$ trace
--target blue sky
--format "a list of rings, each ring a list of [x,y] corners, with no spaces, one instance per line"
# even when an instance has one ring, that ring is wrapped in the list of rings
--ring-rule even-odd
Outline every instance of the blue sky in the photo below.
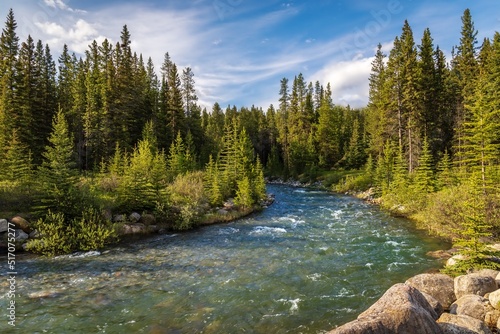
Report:
[[[158,73],[165,53],[169,52],[173,61],[181,68],[189,66],[193,69],[199,102],[209,110],[216,100],[224,107],[228,105],[247,106],[256,105],[266,109],[272,103],[277,106],[280,79],[302,73],[307,81],[331,82],[334,103],[359,107],[366,105],[368,97],[368,76],[377,44],[381,43],[388,54],[395,36],[400,35],[404,20],[408,19],[418,45],[425,27],[429,27],[435,42],[449,57],[452,47],[460,42],[461,17],[465,8],[470,8],[480,42],[500,30],[500,2],[493,0],[466,1],[462,0],[327,0],[303,1],[213,0],[1,0],[0,7],[4,22],[9,8],[13,8],[18,25],[18,34],[23,42],[28,34],[50,45],[54,58],[58,57],[64,43],[79,56],[95,38],[100,43],[105,37],[114,42],[118,41],[123,25],[127,24],[132,37],[133,50],[153,59]]]

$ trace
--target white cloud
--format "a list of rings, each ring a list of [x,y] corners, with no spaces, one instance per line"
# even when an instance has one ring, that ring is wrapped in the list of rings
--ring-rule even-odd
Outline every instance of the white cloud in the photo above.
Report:
[[[64,10],[71,12],[81,13],[85,13],[87,12],[79,9],[74,9],[65,4],[63,0],[43,0],[46,5],[52,8]]]
[[[318,80],[325,86],[328,82],[331,84],[333,99],[336,104],[349,105],[353,107],[365,107],[368,101],[369,75],[371,71],[371,63],[375,57],[369,57],[348,61],[332,62],[328,64],[312,76],[314,81]]]

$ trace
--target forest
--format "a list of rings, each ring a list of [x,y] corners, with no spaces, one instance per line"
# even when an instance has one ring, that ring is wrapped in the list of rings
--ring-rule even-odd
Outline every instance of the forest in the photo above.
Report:
[[[150,59],[131,50],[131,34],[125,24],[116,45],[106,40],[90,44],[83,57],[78,57],[65,46],[55,62],[48,45],[29,37],[20,43],[14,12],[9,10],[0,41],[0,212],[29,214],[43,238],[52,235],[64,240],[56,249],[48,246],[56,241],[32,242],[29,248],[37,252],[51,254],[101,247],[115,235],[109,221],[101,214],[102,210],[151,212],[173,222],[176,229],[188,229],[198,223],[207,207],[217,207],[230,197],[242,208],[251,208],[266,196],[265,177],[308,182],[321,181],[324,186],[339,192],[367,192],[370,198],[395,214],[413,218],[419,226],[452,239],[464,251],[466,266],[495,266],[486,243],[497,237],[500,231],[500,95],[500,33],[479,42],[470,11],[466,8],[462,17],[461,37],[448,60],[426,28],[418,45],[406,20],[388,55],[378,45],[369,79],[369,104],[359,110],[335,104],[330,83],[308,82],[301,73],[277,82],[278,104],[266,107],[222,107],[216,102],[209,111],[198,104],[194,74],[191,68],[179,69],[167,51],[158,72]]]

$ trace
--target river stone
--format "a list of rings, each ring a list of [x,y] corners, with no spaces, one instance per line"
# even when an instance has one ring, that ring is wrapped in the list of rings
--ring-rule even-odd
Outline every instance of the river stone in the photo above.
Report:
[[[147,232],[147,228],[144,224],[138,223],[134,223],[136,224],[124,224],[122,228],[122,234],[125,235],[142,234],[146,234]]]
[[[7,232],[8,230],[8,221],[5,219],[0,219],[0,233]]]
[[[154,225],[155,225],[156,221],[156,217],[154,215],[150,214],[143,214],[141,217],[139,222],[147,226]]]
[[[113,216],[113,222],[119,222],[117,223],[124,222],[127,220],[126,215],[122,214],[118,214]]]
[[[436,313],[438,317],[444,312],[444,309],[441,303],[436,299],[432,296],[426,293],[419,290]]]
[[[482,269],[480,270],[473,273],[475,273],[482,276],[489,276],[496,280],[497,277],[500,273],[500,271],[495,270],[491,269]]]
[[[486,313],[493,310],[493,307],[489,303],[488,299],[477,295],[467,295],[460,298],[451,305],[450,310],[450,314],[462,315],[466,315],[475,318],[479,320],[484,321]]]
[[[468,316],[462,315],[456,315],[448,313],[443,313],[437,321],[444,334],[492,334],[491,330],[488,328],[484,322],[474,318]]]
[[[129,216],[128,218],[131,223],[136,223],[141,219],[141,215],[140,214],[136,212],[132,212]]]
[[[424,293],[428,294],[436,299],[442,306],[445,310],[449,310],[450,306],[456,299],[454,288],[454,280],[449,276],[442,274],[421,274],[413,277],[407,280],[405,284],[409,285],[415,288]]]
[[[446,261],[446,266],[452,266],[456,265],[459,261],[464,260],[467,258],[463,255],[461,254],[458,254],[454,255]]]
[[[15,228],[22,229],[25,233],[29,234],[32,230],[32,229],[28,221],[25,219],[19,216],[18,216],[11,218],[11,223],[12,223],[17,227]]]
[[[490,293],[488,296],[489,301],[492,307],[496,308],[494,309],[500,310],[500,289]]]
[[[489,276],[483,276],[479,274],[475,273],[471,274],[455,277],[454,282],[454,286],[455,294],[458,299],[466,295],[473,294],[483,296],[498,289],[498,287],[495,279]]]
[[[329,334],[350,334],[367,333],[374,334],[397,333],[415,333],[417,329],[419,334],[438,334],[443,333],[435,320],[439,317],[420,291],[411,286],[399,283],[393,286],[376,302],[367,310],[359,315],[357,319],[333,330]]]
[[[498,322],[500,318],[500,310],[493,309],[493,310],[487,312],[485,316],[485,320],[484,321],[488,327],[492,329],[493,328],[497,327]]]
[[[16,229],[15,232],[15,238],[16,242],[22,242],[28,239],[29,237],[29,235],[21,229]]]

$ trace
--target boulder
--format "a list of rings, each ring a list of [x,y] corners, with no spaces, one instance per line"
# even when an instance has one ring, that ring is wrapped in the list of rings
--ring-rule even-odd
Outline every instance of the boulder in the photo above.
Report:
[[[491,269],[482,269],[480,270],[473,273],[475,273],[482,276],[489,276],[496,280],[497,277],[500,273],[500,271],[495,270]]]
[[[442,274],[421,274],[411,278],[407,280],[405,284],[409,285],[417,289],[422,292],[427,294],[435,298],[442,306],[445,310],[449,310],[450,306],[456,299],[454,288],[454,280],[449,276]]]
[[[491,306],[498,310],[500,310],[500,289],[499,289],[492,292],[488,295],[489,303],[490,301]]]
[[[122,228],[122,234],[125,235],[142,234],[146,234],[149,232],[148,231],[147,227],[143,224],[139,223],[134,223],[136,224],[124,224]]]
[[[439,317],[420,291],[411,286],[403,284],[396,284],[389,289],[380,299],[367,310],[359,315],[357,319],[333,330],[329,334],[348,334],[369,333],[373,334],[394,333],[410,333],[431,334],[438,334],[442,333],[441,329],[435,320]]]
[[[21,229],[26,233],[28,234],[31,233],[32,229],[28,221],[25,219],[19,216],[18,216],[11,218],[11,223],[13,223],[14,224],[16,228]]]
[[[126,216],[123,214],[118,214],[113,216],[113,222],[125,222],[126,220]]]
[[[16,229],[15,232],[15,238],[16,242],[23,242],[29,238],[29,235],[21,229]]]
[[[498,289],[498,287],[495,279],[489,276],[485,276],[476,273],[465,275],[455,277],[454,282],[454,289],[457,300],[466,295],[473,294],[483,296]]]
[[[0,233],[7,232],[8,230],[8,221],[5,219],[0,219]]]
[[[436,299],[432,296],[424,292],[420,291],[430,305],[436,313],[438,317],[444,312],[444,309],[441,303]]]
[[[493,307],[489,303],[488,299],[485,298],[478,295],[467,295],[460,298],[451,305],[450,309],[450,313],[452,314],[469,316],[479,320],[484,321],[487,312],[493,310]]]
[[[474,318],[468,316],[462,315],[456,315],[448,313],[443,313],[437,322],[441,329],[443,334],[492,334],[491,330],[488,328],[484,322]]]
[[[140,214],[136,212],[132,212],[129,216],[128,218],[131,223],[136,223],[141,219],[141,215]]]
[[[454,255],[446,261],[446,266],[452,266],[456,265],[459,261],[464,260],[467,258],[463,255],[461,254],[458,254]]]
[[[139,222],[147,226],[154,225],[155,225],[156,221],[156,217],[154,215],[150,214],[143,214],[140,219]]]
[[[223,216],[228,215],[229,212],[227,210],[223,209],[219,209],[218,211],[217,209],[217,214]]]
[[[492,309],[494,310],[489,311],[486,313],[484,322],[489,328],[493,328],[497,327],[498,322],[500,318],[500,310]]]

